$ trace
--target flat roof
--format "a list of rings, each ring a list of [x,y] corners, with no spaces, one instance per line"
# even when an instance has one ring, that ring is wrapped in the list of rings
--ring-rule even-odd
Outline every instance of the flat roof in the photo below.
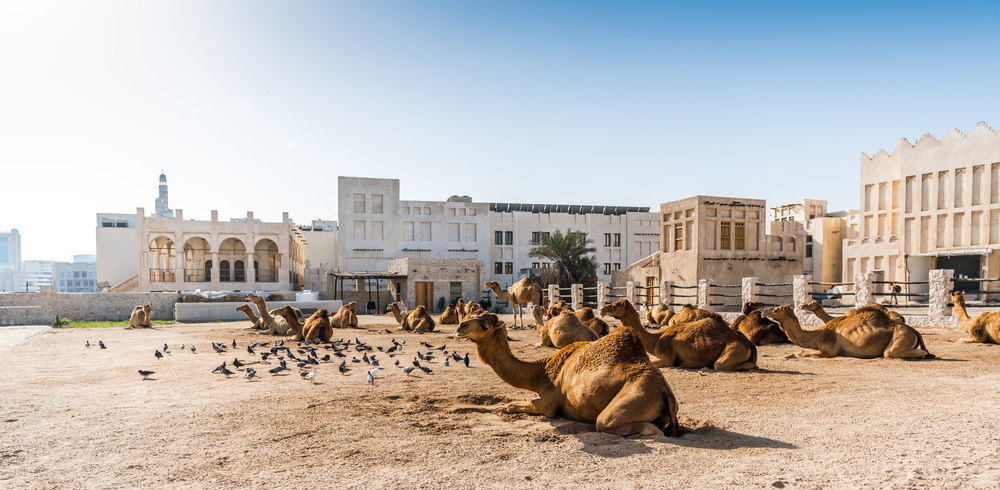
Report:
[[[347,279],[358,279],[373,278],[384,279],[407,278],[407,274],[400,274],[383,271],[363,271],[361,272],[328,272],[328,275],[332,275],[338,278]]]
[[[624,206],[582,205],[552,204],[510,203],[490,203],[490,212],[514,212],[547,213],[586,214],[623,215],[629,212],[649,212],[650,207]]]

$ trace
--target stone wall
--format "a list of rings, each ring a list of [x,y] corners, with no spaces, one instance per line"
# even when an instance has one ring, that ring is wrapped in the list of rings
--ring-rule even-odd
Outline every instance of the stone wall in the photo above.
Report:
[[[53,324],[56,316],[81,321],[117,321],[128,320],[134,307],[142,304],[153,303],[153,320],[174,320],[174,304],[180,300],[179,293],[57,293],[53,287],[43,287],[40,293],[5,293],[0,295],[0,325],[31,324]],[[39,307],[40,311],[19,310],[11,307]]]

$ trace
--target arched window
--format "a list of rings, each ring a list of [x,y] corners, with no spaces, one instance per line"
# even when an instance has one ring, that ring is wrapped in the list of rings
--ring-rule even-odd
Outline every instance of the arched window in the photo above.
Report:
[[[246,280],[244,265],[244,263],[241,259],[234,262],[234,282],[245,282]]]
[[[226,260],[220,260],[220,282],[230,282],[230,263]]]
[[[206,260],[205,263],[205,273],[204,273],[206,282],[207,281],[211,281],[211,277],[212,261],[210,260]]]

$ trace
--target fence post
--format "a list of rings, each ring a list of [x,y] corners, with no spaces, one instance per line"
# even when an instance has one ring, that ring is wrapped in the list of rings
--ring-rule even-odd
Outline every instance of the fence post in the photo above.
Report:
[[[659,303],[665,307],[668,307],[671,302],[672,287],[673,281],[661,281],[659,293]]]
[[[869,305],[873,303],[872,288],[872,273],[858,273],[855,277],[855,308],[858,308]]]
[[[573,310],[577,311],[583,308],[583,284],[571,284],[571,306]]]
[[[548,293],[548,298],[550,307],[558,303],[559,299],[559,284],[549,284],[547,289]]]
[[[625,296],[633,305],[638,307],[636,300],[636,296],[635,283],[632,281],[627,281],[626,286],[626,292]]]
[[[928,317],[939,317],[950,316],[951,313],[948,307],[948,303],[950,299],[950,292],[953,288],[953,284],[954,270],[946,269],[937,269],[929,271],[929,288]]]
[[[745,304],[758,301],[759,288],[756,284],[760,281],[758,277],[742,277],[741,299],[743,304]]]
[[[697,307],[711,311],[711,309],[709,306],[709,289],[712,281],[708,279],[700,279],[698,284],[697,301]]]
[[[802,306],[810,301],[811,301],[811,287],[809,284],[812,280],[812,275],[795,275],[793,278],[793,301],[795,313],[798,318],[802,318],[804,313],[803,314]]]
[[[598,282],[597,287],[597,311],[599,311],[608,304],[608,298],[610,290],[610,282]]]

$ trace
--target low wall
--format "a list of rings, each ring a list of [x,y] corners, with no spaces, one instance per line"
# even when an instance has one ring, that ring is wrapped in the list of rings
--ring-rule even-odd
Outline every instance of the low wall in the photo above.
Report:
[[[0,326],[37,325],[51,325],[53,322],[47,311],[42,306],[0,306]]]
[[[34,324],[53,325],[56,316],[81,321],[123,321],[128,320],[134,307],[143,304],[152,303],[153,320],[174,320],[174,305],[181,296],[176,293],[58,293],[51,287],[45,286],[39,293],[0,293],[0,325],[23,325]],[[15,307],[32,307],[23,311]]]
[[[226,303],[176,303],[176,321],[193,323],[219,321],[234,321],[247,320],[247,316],[242,312],[235,310],[246,302],[228,302]],[[267,303],[268,309],[276,309],[286,305],[290,305],[301,310],[307,316],[320,308],[326,308],[333,314],[343,305],[341,300],[330,300],[328,301],[271,301]]]

